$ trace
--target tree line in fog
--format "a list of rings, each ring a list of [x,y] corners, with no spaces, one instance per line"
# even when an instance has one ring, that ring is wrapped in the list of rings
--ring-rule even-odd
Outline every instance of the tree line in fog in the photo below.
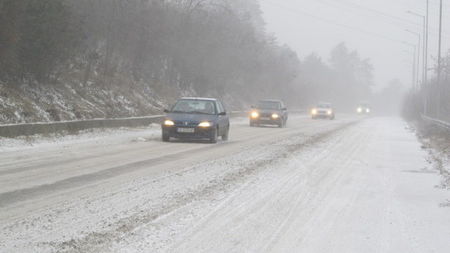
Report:
[[[329,59],[322,59],[314,53],[301,60],[296,53],[288,47],[278,43],[275,38],[266,32],[257,0],[39,0],[0,0],[0,82],[13,87],[25,82],[37,85],[57,85],[69,80],[85,85],[104,87],[115,84],[131,90],[136,83],[147,83],[155,89],[166,92],[177,91],[183,94],[195,94],[203,96],[233,97],[252,101],[260,97],[282,98],[296,105],[305,105],[324,100],[348,106],[365,99],[370,99],[370,88],[372,84],[372,64],[342,44],[337,45],[331,52]]]
[[[411,90],[407,96],[404,104],[403,113],[406,118],[412,120],[421,120],[423,116],[425,116],[445,121],[450,123],[450,51],[448,51],[446,55],[441,59],[441,73],[439,78],[438,75],[438,68],[436,65],[433,69],[432,75],[426,83],[422,81],[419,86]]]

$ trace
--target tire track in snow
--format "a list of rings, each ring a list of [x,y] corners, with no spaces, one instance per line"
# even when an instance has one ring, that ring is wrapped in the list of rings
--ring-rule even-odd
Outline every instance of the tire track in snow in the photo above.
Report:
[[[263,158],[259,159],[255,162],[251,162],[248,166],[235,169],[221,178],[216,180],[210,184],[172,199],[158,210],[142,215],[128,217],[111,226],[113,229],[108,231],[104,231],[100,233],[94,232],[78,240],[73,240],[55,245],[55,248],[62,252],[111,252],[110,245],[121,238],[125,238],[141,227],[167,216],[176,211],[185,208],[194,202],[214,195],[214,192],[220,192],[238,184],[245,183],[245,180],[271,165],[275,164],[281,160],[289,157],[292,152],[298,151],[313,145],[356,123],[357,122],[351,122],[325,132],[309,137],[304,141],[290,145],[282,152],[278,153],[275,157]],[[267,144],[267,146],[278,145],[275,143],[283,143],[287,140],[281,140],[274,143]],[[196,169],[194,168],[188,170]]]

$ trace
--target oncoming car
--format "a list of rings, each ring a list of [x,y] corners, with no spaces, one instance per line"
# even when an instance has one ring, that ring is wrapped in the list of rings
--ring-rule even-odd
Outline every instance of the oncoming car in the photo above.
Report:
[[[288,114],[287,109],[283,102],[278,100],[262,100],[258,102],[257,106],[254,106],[249,116],[250,126],[271,125],[276,125],[280,128],[286,126],[288,118]]]
[[[229,118],[222,103],[219,100],[210,98],[180,98],[170,110],[165,110],[166,114],[164,121],[162,124],[162,140],[165,142],[169,142],[170,138],[185,139],[206,139],[215,144],[220,136],[224,140],[228,140],[230,125]]]
[[[361,103],[357,108],[356,112],[361,115],[368,114],[372,113],[371,112],[371,111],[370,107],[368,103]]]
[[[331,104],[329,103],[321,103],[319,104],[311,110],[311,115],[312,119],[320,119],[318,118],[334,120],[335,118],[335,113],[333,108]]]

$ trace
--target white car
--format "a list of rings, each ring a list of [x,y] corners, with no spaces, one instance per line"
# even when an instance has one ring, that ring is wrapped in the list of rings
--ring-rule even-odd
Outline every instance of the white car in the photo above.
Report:
[[[311,115],[312,119],[327,119],[334,120],[335,118],[335,112],[331,104],[329,103],[321,103],[319,104],[311,110]]]

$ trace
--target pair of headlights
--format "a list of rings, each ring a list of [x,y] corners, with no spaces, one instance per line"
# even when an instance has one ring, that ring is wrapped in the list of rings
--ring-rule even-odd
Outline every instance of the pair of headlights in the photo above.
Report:
[[[205,127],[203,128],[211,127],[213,123],[205,121],[200,123],[199,122],[198,127]],[[173,126],[175,125],[174,121],[170,120],[165,120],[164,123],[165,126]]]
[[[252,117],[250,118],[256,119],[260,117],[260,115],[257,111],[253,111],[250,116]],[[278,114],[274,113],[271,115],[272,119],[278,119],[280,116]]]
[[[359,107],[357,110],[358,113],[362,113],[364,111],[367,113],[370,113],[371,110],[368,108],[365,109],[365,111],[363,108]]]

